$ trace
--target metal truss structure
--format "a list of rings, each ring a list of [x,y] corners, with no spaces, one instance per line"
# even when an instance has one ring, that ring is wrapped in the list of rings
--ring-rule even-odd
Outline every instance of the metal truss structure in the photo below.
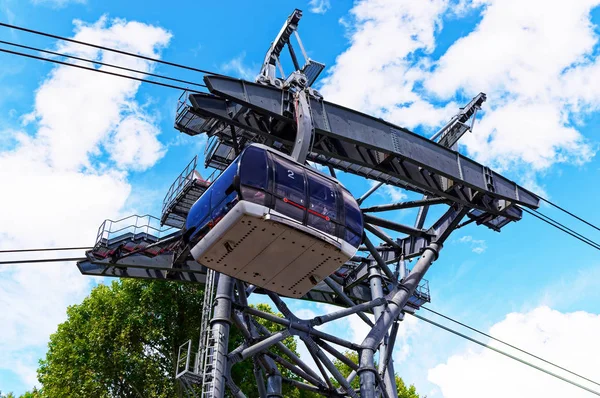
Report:
[[[102,224],[94,248],[78,266],[83,274],[206,283],[202,331],[197,349],[191,341],[184,343],[179,350],[177,377],[192,396],[223,397],[227,387],[233,396],[282,397],[282,383],[330,397],[393,397],[396,392],[392,354],[399,325],[406,312],[414,312],[431,299],[424,274],[439,256],[444,243],[455,228],[473,222],[499,232],[505,225],[522,217],[520,206],[536,209],[540,203],[537,196],[504,177],[453,150],[461,136],[472,129],[475,114],[485,100],[485,94],[479,94],[430,140],[383,120],[328,102],[311,86],[325,66],[308,58],[296,30],[302,13],[297,9],[288,19],[270,47],[256,83],[220,76],[208,76],[204,79],[209,91],[180,98],[175,128],[189,135],[207,134],[209,138],[204,164],[222,171],[247,144],[258,142],[290,155],[302,163],[310,161],[327,167],[333,176],[339,170],[375,181],[375,185],[357,200],[360,205],[379,187],[386,184],[423,194],[422,199],[363,208],[365,231],[360,253],[305,295],[302,300],[332,304],[340,307],[338,311],[303,320],[292,313],[280,295],[208,269],[195,261],[181,244],[182,228],[189,208],[211,182],[197,174],[195,158],[175,181],[164,201],[162,219],[135,217]],[[352,342],[319,330],[319,325],[357,314],[371,329],[363,342]],[[231,368],[243,360],[253,361],[257,390],[241,392],[231,377]],[[305,344],[317,367],[313,369],[282,344],[287,336],[295,336]],[[415,225],[398,224],[373,213],[419,208]],[[268,295],[283,317],[269,314],[247,305],[250,294]],[[283,74],[279,57],[287,45],[295,70],[287,76]],[[432,206],[445,206],[444,214],[428,228],[424,227],[428,210]],[[229,335],[231,326],[238,328],[244,338],[243,344],[228,352]],[[307,63],[300,65],[291,42],[292,33],[296,38]],[[339,360],[354,371],[346,378],[338,371],[331,358]],[[261,326],[259,318],[282,325],[282,330],[274,333]],[[342,354],[342,350],[357,351],[360,363],[356,364]],[[384,230],[400,233],[404,237],[394,240]],[[360,389],[355,391],[350,385],[355,378],[360,379]],[[293,378],[284,378],[280,369],[287,369]],[[409,270],[405,264],[412,259],[415,265]],[[378,245],[372,237],[382,240]]]

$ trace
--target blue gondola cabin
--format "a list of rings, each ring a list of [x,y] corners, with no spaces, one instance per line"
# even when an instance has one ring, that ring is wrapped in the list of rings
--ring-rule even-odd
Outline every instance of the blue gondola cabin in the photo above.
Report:
[[[319,282],[331,274],[355,254],[362,240],[363,228],[362,215],[354,198],[337,180],[297,163],[291,158],[263,145],[254,144],[243,150],[240,155],[211,185],[192,207],[187,217],[185,237],[195,260],[206,267],[289,297],[301,297]]]

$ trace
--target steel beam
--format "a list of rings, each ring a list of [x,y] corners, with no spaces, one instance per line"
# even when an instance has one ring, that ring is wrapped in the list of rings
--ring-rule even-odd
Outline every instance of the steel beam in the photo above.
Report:
[[[285,326],[289,328],[291,333],[295,335],[300,334],[297,332],[302,332],[309,333],[313,336],[320,338],[355,351],[361,348],[359,345],[349,342],[338,337],[312,328],[308,325],[303,323],[297,323],[285,318],[281,318],[275,315],[264,312],[251,307],[247,307],[242,310],[250,314],[273,322]]]
[[[414,228],[406,225],[400,224],[384,219],[366,214],[363,215],[363,216],[366,223],[374,224],[375,225],[398,232],[418,237],[423,237],[431,234],[426,230]]]
[[[272,369],[269,372],[267,378],[267,398],[283,398],[282,391],[282,377],[274,361],[269,357],[263,356],[265,362],[267,362]]]
[[[324,279],[324,281],[347,305],[352,307],[356,305],[345,293],[342,287],[330,277],[328,277]],[[374,325],[369,318],[362,312],[358,312],[357,314],[365,323],[371,327]]]
[[[433,190],[439,183],[438,191],[446,197],[450,187],[456,184],[462,185],[495,198],[501,199],[536,209],[539,205],[539,198],[513,182],[470,159],[450,149],[429,140],[408,130],[368,115],[316,98],[311,98],[311,106],[315,128],[321,134],[354,145],[380,152],[382,156],[378,159],[362,159],[362,162],[386,169],[410,184]],[[287,115],[283,115],[285,90],[278,89],[227,77],[215,76],[205,76],[204,80],[211,93],[251,108],[258,112],[270,115],[284,121],[290,121]],[[402,166],[403,162],[405,167],[415,167],[421,171],[405,173]],[[423,168],[433,175],[417,178],[417,174],[421,174]]]
[[[312,352],[318,359],[327,369],[338,383],[339,383],[346,392],[347,395],[353,398],[358,398],[358,396],[350,385],[340,372],[335,366],[317,345],[310,337],[301,337],[300,337],[306,345],[310,352]]]
[[[368,191],[359,198],[358,197],[357,202],[359,205],[363,202],[379,188],[383,185],[383,182],[379,182],[375,184],[368,190]]]
[[[419,200],[409,201],[390,204],[379,205],[360,209],[364,212],[379,212],[396,210],[413,208],[417,207],[449,203],[447,198],[432,197],[434,198],[426,198]]]
[[[378,228],[376,226],[366,223],[363,227],[375,235],[394,248],[399,249],[401,249],[401,246],[390,237]]]
[[[325,382],[321,380],[319,376],[303,361],[293,352],[284,345],[282,342],[277,343],[277,347],[280,351],[291,359],[303,371],[312,377],[314,380],[319,382],[318,385],[325,386]],[[255,321],[252,323],[258,328],[261,333],[268,334],[269,332],[267,328]]]
[[[380,299],[384,297],[383,288],[383,279],[380,270],[374,264],[370,264],[368,269],[369,277],[368,276],[372,299]],[[380,386],[380,390],[385,390],[388,396],[393,395],[396,390],[395,379],[390,381],[386,380],[388,382]],[[387,344],[387,334],[379,348],[379,356],[382,360],[386,356]],[[384,310],[385,305],[374,307],[373,313],[374,315],[376,324]],[[391,360],[385,364],[393,369],[393,362]],[[367,246],[369,242],[365,239]],[[380,369],[382,365],[380,361]],[[376,256],[379,256],[378,252]]]
[[[318,326],[328,322],[332,321],[360,312],[369,310],[375,307],[384,305],[386,302],[384,298],[380,297],[368,302],[353,305],[353,306],[348,308],[315,317],[310,323],[314,326]]]
[[[298,376],[302,377],[302,378],[316,386],[320,386],[325,387],[325,386],[320,379],[316,379],[292,363],[288,361],[284,358],[280,356],[273,353],[267,354],[272,357],[279,364]]]

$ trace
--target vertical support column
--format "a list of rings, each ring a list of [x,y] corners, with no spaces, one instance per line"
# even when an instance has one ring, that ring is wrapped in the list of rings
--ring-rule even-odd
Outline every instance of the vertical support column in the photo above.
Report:
[[[361,398],[375,398],[375,386],[377,370],[374,367],[374,354],[380,342],[384,339],[386,334],[393,323],[397,318],[410,297],[433,262],[438,257],[438,253],[441,248],[441,244],[433,243],[425,249],[412,271],[406,278],[402,284],[398,286],[398,290],[393,296],[375,324],[362,343],[363,348],[360,354],[359,370]]]
[[[429,208],[428,204],[420,207],[416,218],[415,224],[415,228],[420,229],[422,229],[426,218],[428,213]],[[424,200],[428,199],[428,195],[423,195],[422,200]]]
[[[227,372],[227,362],[228,346],[230,326],[231,305],[233,296],[233,278],[223,274],[219,274],[217,289],[217,293],[215,299],[216,303],[214,309],[213,316],[210,323],[213,335],[214,343],[214,357],[212,363],[214,375],[213,386],[214,398],[224,398],[225,392]],[[204,365],[209,367],[209,364]]]
[[[299,90],[294,97],[294,105],[297,129],[296,136],[291,156],[300,164],[304,164],[309,151],[310,144],[314,136],[314,126],[312,121],[310,105],[308,94],[306,90]]]
[[[282,391],[282,377],[273,359],[266,355],[263,357],[264,361],[267,366],[267,389],[266,394],[267,398],[283,398]]]
[[[375,261],[372,261],[368,267],[369,275],[369,282],[371,294],[371,299],[373,300],[384,297],[383,286],[383,279]],[[387,333],[379,350],[379,357],[380,358],[379,369],[380,373],[383,369],[387,369],[386,375],[390,373],[393,375],[393,362],[390,356],[388,365],[383,363],[383,359],[387,357],[386,352],[388,348],[388,344]],[[385,389],[390,397],[395,395],[396,389],[395,379],[392,375],[391,379],[383,377],[384,385],[380,386],[381,389]],[[385,307],[386,306],[378,306],[373,308],[373,312],[375,317],[375,323],[379,319]]]

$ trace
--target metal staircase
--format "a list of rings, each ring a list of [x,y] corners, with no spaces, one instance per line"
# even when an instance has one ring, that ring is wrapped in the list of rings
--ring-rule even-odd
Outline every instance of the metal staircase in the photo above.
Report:
[[[197,155],[188,164],[175,180],[169,189],[163,201],[162,212],[160,224],[177,228],[181,228],[184,226],[186,219],[191,207],[207,189],[210,185],[211,179],[215,177],[215,173],[210,176],[208,180],[204,180],[196,169],[197,161]]]
[[[241,151],[246,146],[251,143],[258,143],[265,144],[268,139],[264,136],[257,134],[249,129],[242,129],[234,125],[221,122],[218,118],[202,116],[195,112],[192,105],[187,97],[191,93],[185,92],[179,98],[175,123],[175,128],[181,132],[193,136],[200,134],[206,134],[208,138],[204,155],[205,157],[205,167],[213,168],[220,171],[225,169],[236,157],[236,148]],[[244,117],[244,112],[240,110],[238,117]]]
[[[134,215],[118,220],[105,220],[99,227],[96,240],[94,247],[89,253],[94,257],[101,259],[112,257],[122,257],[128,255],[140,253],[149,256],[156,256],[166,251],[172,250],[180,235],[180,230],[175,228],[161,228],[159,220],[151,215]]]

